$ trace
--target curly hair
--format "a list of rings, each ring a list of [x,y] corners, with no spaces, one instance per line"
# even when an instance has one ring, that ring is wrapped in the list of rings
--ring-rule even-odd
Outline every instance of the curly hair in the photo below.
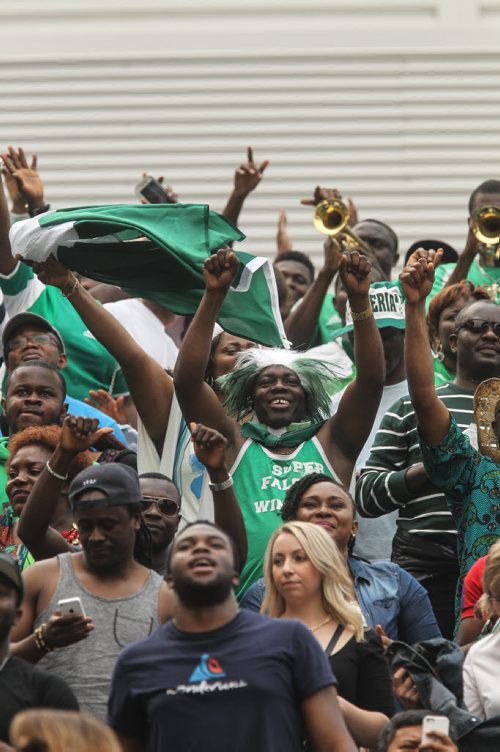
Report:
[[[440,318],[444,310],[449,307],[460,298],[464,298],[469,303],[475,302],[481,300],[491,300],[490,296],[485,288],[481,287],[476,287],[470,282],[465,280],[458,283],[445,287],[431,299],[427,315],[427,323],[429,340],[432,347],[439,338],[438,331]]]
[[[341,482],[336,480],[329,475],[322,473],[311,473],[304,476],[292,485],[292,487],[286,493],[280,513],[282,518],[285,522],[292,521],[296,519],[298,508],[303,495],[310,487],[318,483],[325,482],[331,483],[344,491],[352,502],[353,517],[356,518],[356,509],[354,501],[349,491]]]
[[[8,477],[11,463],[16,453],[23,447],[35,445],[41,446],[53,453],[59,442],[62,430],[58,425],[49,425],[47,426],[31,426],[15,434],[9,441],[9,455],[6,465],[6,472]],[[68,471],[68,482],[71,482],[78,473],[93,463],[92,453],[87,450],[77,454],[72,462]]]

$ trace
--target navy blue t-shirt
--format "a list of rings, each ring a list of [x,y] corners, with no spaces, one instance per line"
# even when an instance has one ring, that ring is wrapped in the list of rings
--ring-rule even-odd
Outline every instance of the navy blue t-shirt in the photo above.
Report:
[[[247,611],[240,611],[236,617],[222,628],[205,633],[180,632],[171,621],[147,639],[129,646],[121,653],[114,671],[108,708],[108,724],[119,733],[142,741],[147,752],[181,752],[185,750],[259,752],[300,751],[304,733],[299,704],[323,688],[337,684],[327,660],[318,642],[300,622],[283,619],[276,620]]]

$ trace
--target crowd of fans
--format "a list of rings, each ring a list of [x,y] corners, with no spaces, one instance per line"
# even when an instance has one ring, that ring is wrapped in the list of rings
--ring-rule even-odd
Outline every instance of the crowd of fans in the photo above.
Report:
[[[281,211],[269,290],[278,303],[288,347],[272,348],[258,336],[248,338],[244,306],[235,306],[229,293],[251,275],[231,242],[214,242],[196,272],[203,283],[191,316],[178,309],[178,296],[193,296],[188,278],[180,275],[172,310],[157,297],[163,281],[147,275],[152,297],[133,297],[112,280],[114,259],[103,277],[108,250],[101,244],[98,272],[91,230],[79,237],[64,224],[66,247],[47,256],[29,254],[36,244],[53,248],[55,227],[67,222],[67,214],[50,210],[35,156],[29,162],[21,148],[8,147],[0,156],[0,319],[3,351],[0,456],[0,750],[220,751],[229,750],[348,752],[355,750],[491,750],[500,748],[500,686],[497,680],[500,596],[500,180],[485,180],[470,195],[464,250],[458,253],[444,241],[415,238],[398,276],[398,236],[381,218],[359,218],[357,206],[335,189],[318,187],[301,203],[331,212],[320,270],[294,244]],[[246,200],[273,167],[255,162],[250,147],[220,219],[233,233]],[[156,239],[131,234],[152,207],[137,205],[130,225],[108,206],[113,222],[109,248],[120,236],[123,259],[145,239],[145,271]],[[178,240],[178,197],[159,181],[160,237],[166,255]],[[78,246],[79,263],[65,250]],[[251,303],[264,309],[267,297]],[[89,225],[97,235],[98,216]]]

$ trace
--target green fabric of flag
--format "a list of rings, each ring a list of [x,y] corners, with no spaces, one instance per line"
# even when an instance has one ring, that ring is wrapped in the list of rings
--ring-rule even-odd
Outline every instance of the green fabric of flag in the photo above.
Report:
[[[14,224],[11,229],[12,252],[29,260],[42,261],[52,254],[71,269],[100,282],[118,285],[132,296],[147,298],[163,305],[176,314],[189,315],[196,311],[204,291],[203,264],[209,255],[229,242],[242,240],[246,237],[231,223],[205,205],[168,204],[164,205],[109,205],[57,210]],[[235,251],[241,265],[221,309],[217,322],[228,332],[271,346],[283,346],[286,341],[280,314],[274,274],[269,260],[241,251]]]

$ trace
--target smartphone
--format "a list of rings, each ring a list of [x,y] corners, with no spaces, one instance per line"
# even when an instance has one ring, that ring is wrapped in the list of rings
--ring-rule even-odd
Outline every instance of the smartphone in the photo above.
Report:
[[[166,203],[173,203],[165,191],[161,183],[151,176],[146,176],[136,185],[135,190],[136,195],[151,204]]]
[[[422,727],[422,744],[427,742],[428,743],[432,741],[428,736],[428,733],[437,731],[449,736],[449,720],[447,717],[443,716],[428,715],[423,718]]]
[[[85,614],[81,600],[79,597],[71,597],[73,598],[63,599],[58,601],[58,610],[60,610],[63,615],[68,614],[76,614],[85,618]]]

